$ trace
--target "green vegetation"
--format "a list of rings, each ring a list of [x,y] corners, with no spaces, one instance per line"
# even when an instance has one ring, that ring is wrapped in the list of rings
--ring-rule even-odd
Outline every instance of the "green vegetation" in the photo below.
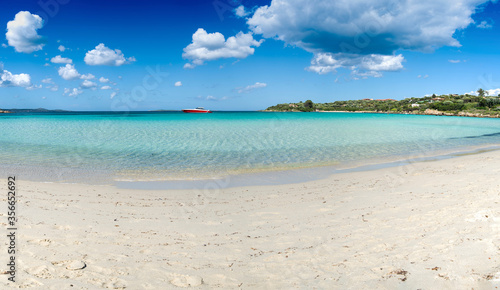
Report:
[[[500,113],[500,96],[486,96],[486,91],[480,88],[477,92],[478,96],[466,94],[464,95],[453,94],[436,96],[435,94],[419,98],[408,98],[399,101],[391,99],[386,99],[376,100],[370,99],[339,101],[324,103],[313,103],[310,99],[304,102],[279,104],[268,108],[264,111],[295,112],[328,111],[367,112],[400,113],[423,114],[467,115],[465,116],[498,116]]]

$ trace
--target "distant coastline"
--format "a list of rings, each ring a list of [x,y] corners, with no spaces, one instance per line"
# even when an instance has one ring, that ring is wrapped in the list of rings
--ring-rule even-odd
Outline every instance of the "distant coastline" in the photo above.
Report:
[[[25,113],[44,112],[48,112],[46,113],[55,112],[71,112],[71,111],[55,109],[57,110],[50,110],[42,108],[38,108],[36,109],[0,109],[0,113]]]
[[[478,96],[466,94],[464,95],[453,94],[436,96],[436,95],[421,97],[423,98],[407,98],[403,100],[385,99],[366,99],[358,100],[338,101],[327,103],[313,103],[310,99],[304,102],[280,104],[266,108],[263,112],[343,112],[366,113],[395,114],[428,115],[453,116],[488,118],[500,118],[500,96],[486,96],[484,90],[478,89]]]
[[[426,111],[420,112],[411,111],[409,112],[403,112],[381,111],[328,111],[318,110],[313,112],[326,113],[361,113],[382,114],[386,114],[409,115],[425,115],[446,116],[470,117],[483,118],[500,118],[500,112],[495,115],[479,113],[473,113],[461,111],[456,113],[452,112],[447,112],[435,110],[427,109]],[[260,112],[282,112],[299,113],[303,113],[300,111],[289,111],[267,110],[263,110]]]

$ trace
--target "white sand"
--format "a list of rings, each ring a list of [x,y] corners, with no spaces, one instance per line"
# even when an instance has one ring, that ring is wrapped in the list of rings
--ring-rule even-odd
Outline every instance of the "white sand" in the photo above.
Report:
[[[500,285],[500,152],[490,152],[445,160],[417,163],[401,167],[336,175],[324,180],[298,184],[203,191],[146,191],[117,189],[110,186],[38,183],[19,180],[19,227],[17,241],[19,246],[17,284],[8,283],[6,274],[0,276],[0,287],[37,287],[45,289],[169,289],[177,287],[267,289],[494,289]],[[2,226],[6,228],[6,182],[2,182]],[[4,247],[0,255],[0,272],[6,271],[7,255]],[[3,231],[1,244],[7,244],[6,230]]]

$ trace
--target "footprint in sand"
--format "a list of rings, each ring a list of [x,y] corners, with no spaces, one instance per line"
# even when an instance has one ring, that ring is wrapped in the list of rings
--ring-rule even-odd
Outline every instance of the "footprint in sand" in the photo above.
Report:
[[[176,274],[176,277],[169,282],[178,287],[194,287],[199,286],[203,283],[203,279],[200,277],[196,276],[192,276]]]
[[[31,274],[36,277],[44,279],[50,279],[54,278],[54,274],[55,270],[52,268],[47,267],[46,265],[42,265],[42,266],[35,267],[33,268],[27,269],[27,273]]]

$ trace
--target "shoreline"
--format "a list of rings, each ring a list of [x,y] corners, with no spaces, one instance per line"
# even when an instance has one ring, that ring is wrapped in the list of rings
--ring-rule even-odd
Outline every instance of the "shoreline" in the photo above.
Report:
[[[465,117],[482,118],[500,118],[500,114],[492,115],[487,115],[480,113],[473,113],[461,111],[457,113],[442,112],[442,111],[427,109],[426,111],[422,112],[407,111],[403,112],[381,111],[322,111],[320,110],[311,112],[293,111],[285,111],[263,110],[259,112],[269,112],[292,113],[315,113],[313,112],[322,113],[363,113],[384,114],[407,115],[422,115],[445,116]]]
[[[500,212],[498,208],[500,193],[499,168],[500,154],[499,150],[430,162],[411,163],[403,166],[336,174],[326,179],[293,184],[193,190],[134,190],[105,186],[32,182],[19,179],[19,231],[17,239],[23,246],[18,255],[19,283],[22,287],[66,288],[71,284],[78,288],[110,287],[119,289],[158,288],[198,286],[202,289],[217,288],[289,288],[300,287],[358,289],[363,288],[451,288],[455,289],[492,288],[500,286]],[[74,265],[86,265],[81,270]],[[7,286],[8,280],[0,282]]]
[[[472,155],[481,154],[485,152],[500,151],[500,145],[490,145],[467,147],[453,150],[437,151],[427,155],[417,154],[404,155],[386,159],[370,160],[370,162],[353,162],[340,165],[329,165],[297,168],[291,169],[281,169],[247,173],[231,174],[221,177],[195,180],[191,179],[187,180],[115,180],[113,185],[125,189],[148,190],[176,189],[197,190],[207,187],[228,188],[233,188],[249,186],[273,186],[297,184],[307,182],[318,181],[327,179],[339,174],[372,171],[388,168],[406,166],[417,163],[438,161],[455,158],[466,155]]]
[[[247,186],[265,186],[286,185],[327,179],[331,177],[342,173],[372,171],[387,168],[403,166],[414,163],[444,160],[464,155],[479,154],[483,152],[496,151],[500,150],[500,144],[483,144],[474,146],[464,146],[456,148],[442,149],[427,153],[417,152],[391,156],[333,164],[273,168],[242,172],[221,174],[213,177],[207,177],[179,179],[140,179],[135,174],[129,176],[114,172],[73,168],[20,166],[0,165],[0,178],[7,178],[9,173],[16,173],[27,181],[36,182],[43,182],[63,184],[70,184],[115,186],[122,189],[149,190],[168,190],[181,189],[190,190],[203,189],[208,187],[225,188],[233,188]],[[42,174],[35,172],[44,172]]]

